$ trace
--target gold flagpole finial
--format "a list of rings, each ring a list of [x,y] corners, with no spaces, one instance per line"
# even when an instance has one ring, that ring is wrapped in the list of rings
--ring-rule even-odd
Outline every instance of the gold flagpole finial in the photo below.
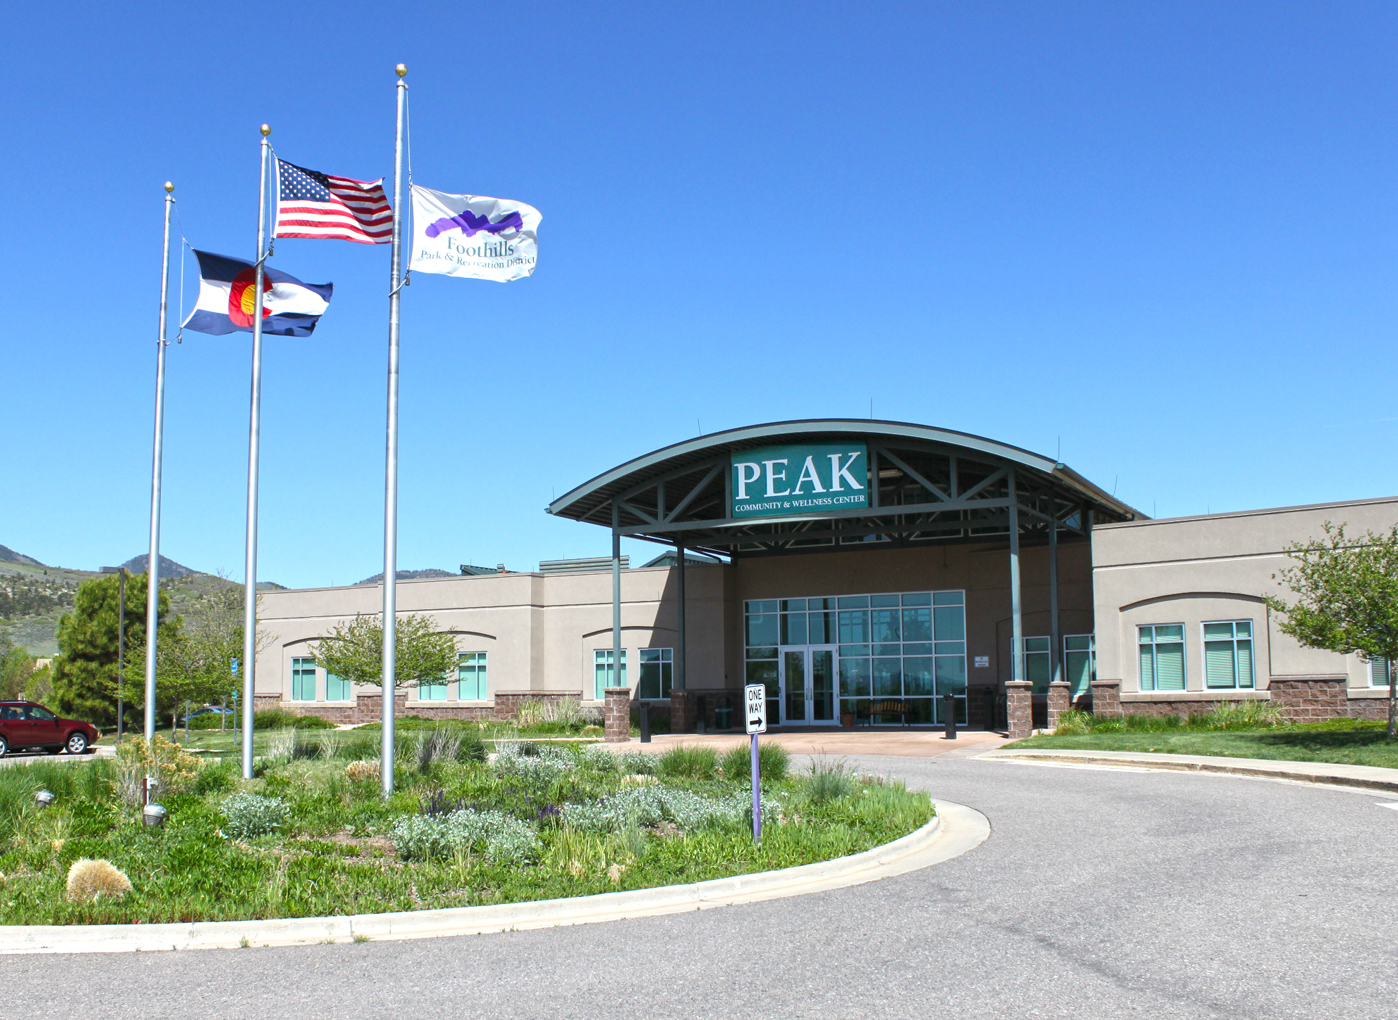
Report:
[[[164,188],[167,193],[172,193],[174,189],[173,183],[167,180],[164,184]]]
[[[271,129],[269,125],[264,123],[260,126],[260,130],[261,134],[265,137],[269,136],[271,132]]]
[[[400,79],[404,77],[407,72],[406,64],[400,63],[395,66],[395,72]]]

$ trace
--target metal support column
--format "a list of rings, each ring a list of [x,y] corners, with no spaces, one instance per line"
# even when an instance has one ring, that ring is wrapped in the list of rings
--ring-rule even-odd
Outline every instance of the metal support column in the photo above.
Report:
[[[613,500],[612,511],[612,642],[612,657],[609,686],[618,687],[622,685],[621,661],[622,650],[621,637],[621,566],[620,552],[621,540],[619,529],[619,505]]]
[[[1062,682],[1062,654],[1059,613],[1058,568],[1058,523],[1056,515],[1050,524],[1049,539],[1049,582],[1051,646],[1051,680],[1055,683]]]
[[[1011,616],[1012,631],[1011,680],[1017,682],[1024,679],[1023,658],[1023,635],[1020,562],[1019,521],[1015,471],[1011,468],[1008,474],[1010,502],[1009,511],[1009,545]]]
[[[676,542],[677,566],[677,592],[678,600],[676,661],[674,666],[673,689],[686,690],[687,637],[686,620],[687,599],[686,594],[686,554],[683,540]]]

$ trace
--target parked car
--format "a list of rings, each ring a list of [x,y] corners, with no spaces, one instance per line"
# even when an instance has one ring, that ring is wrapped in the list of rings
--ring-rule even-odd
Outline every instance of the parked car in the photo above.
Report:
[[[0,757],[10,752],[30,748],[40,748],[54,755],[65,750],[72,755],[88,753],[101,734],[96,727],[79,720],[62,718],[41,705],[25,701],[0,701]]]

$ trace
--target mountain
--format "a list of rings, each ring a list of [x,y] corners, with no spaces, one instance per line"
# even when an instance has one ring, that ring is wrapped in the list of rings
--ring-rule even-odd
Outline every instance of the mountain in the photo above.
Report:
[[[0,561],[19,563],[35,566],[44,566],[41,562],[33,558],[17,552],[4,545],[0,545]]]
[[[457,577],[459,574],[444,570],[433,568],[419,570],[400,570],[395,573],[398,580],[428,578]],[[368,585],[382,583],[383,573],[381,572],[357,583],[357,585]]]
[[[159,558],[159,578],[164,579],[179,578],[195,574],[200,572],[184,566],[162,555]],[[149,558],[148,554],[133,557],[121,565],[130,573],[146,573]]]

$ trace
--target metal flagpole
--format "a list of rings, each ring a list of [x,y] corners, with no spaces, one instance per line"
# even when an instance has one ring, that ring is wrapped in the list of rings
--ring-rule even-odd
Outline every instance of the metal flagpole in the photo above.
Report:
[[[402,197],[403,143],[406,96],[406,65],[396,65],[397,109],[395,143],[388,370],[383,595],[383,626],[381,724],[381,778],[384,797],[391,795],[394,788],[393,766],[395,758],[394,720],[396,696],[396,546],[399,347],[399,307],[402,282],[401,253],[403,211]]]
[[[257,503],[260,430],[260,401],[264,270],[266,239],[266,194],[270,149],[270,127],[264,123],[259,129],[262,133],[257,240],[254,288],[253,332],[246,533],[244,632],[243,639],[243,698],[242,771],[244,779],[253,778],[253,723],[256,639]]]
[[[126,570],[123,565],[119,568],[118,629],[118,670],[116,740],[119,745],[123,735],[124,700],[123,696],[125,653],[125,592]]]
[[[170,249],[170,224],[174,185],[165,181],[164,243],[162,263],[160,309],[157,348],[157,368],[148,570],[147,579],[146,645],[144,711],[144,737],[149,742],[155,733],[155,700],[158,624],[160,510],[161,492],[165,353],[168,318],[168,292]]]

